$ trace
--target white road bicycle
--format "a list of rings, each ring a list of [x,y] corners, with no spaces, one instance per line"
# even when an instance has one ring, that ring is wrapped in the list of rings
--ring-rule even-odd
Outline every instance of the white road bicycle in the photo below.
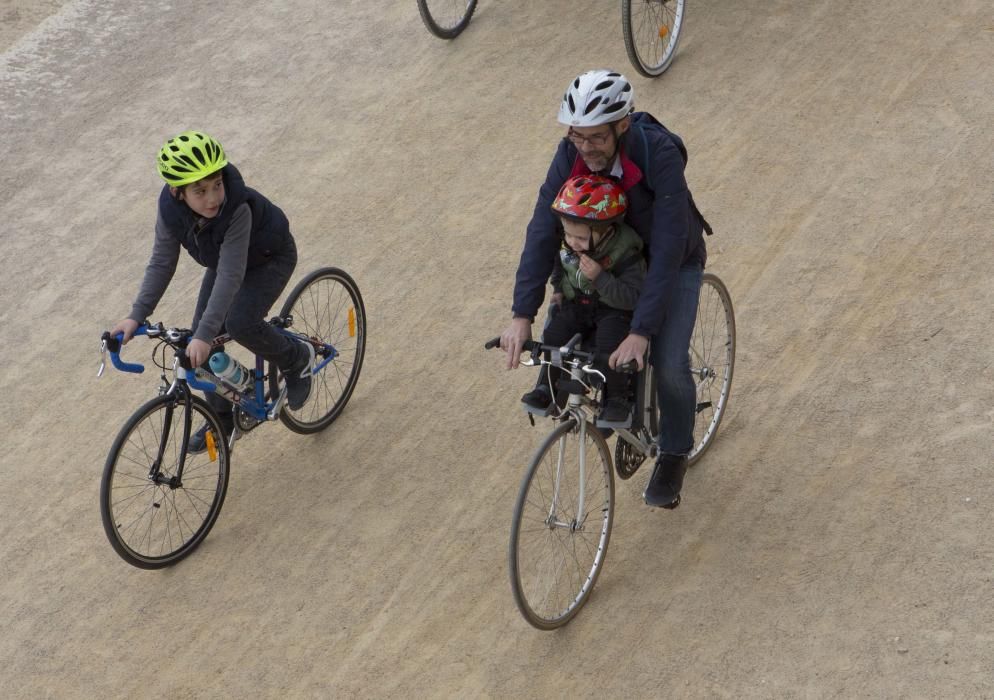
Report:
[[[569,392],[564,408],[544,412],[526,407],[529,414],[551,418],[556,425],[536,451],[526,470],[514,508],[508,555],[512,592],[519,611],[530,624],[541,630],[552,630],[569,622],[586,602],[604,565],[615,511],[614,470],[622,480],[632,477],[646,458],[656,458],[659,416],[651,365],[637,375],[633,416],[623,424],[605,424],[595,420],[603,375],[593,366],[594,354],[579,350],[579,335],[561,348],[529,341],[525,349],[532,352],[530,363],[547,371],[550,364],[570,373],[559,381],[560,394]],[[731,298],[725,285],[714,275],[705,272],[690,350],[691,370],[697,390],[695,444],[688,461],[693,466],[713,442],[727,406],[735,359],[735,324]],[[613,462],[603,431],[610,428],[618,436]],[[484,347],[497,347],[499,339],[492,339]],[[552,359],[542,359],[546,351]]]

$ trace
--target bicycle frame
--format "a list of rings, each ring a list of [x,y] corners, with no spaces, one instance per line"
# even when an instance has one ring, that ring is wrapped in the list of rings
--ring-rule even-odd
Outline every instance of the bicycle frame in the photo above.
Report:
[[[189,331],[165,328],[162,324],[150,324],[146,322],[139,326],[134,335],[161,339],[175,351],[172,369],[174,376],[172,382],[160,393],[174,397],[179,391],[187,399],[184,422],[183,445],[189,441],[191,426],[189,403],[190,388],[209,393],[215,393],[231,403],[240,411],[258,422],[277,420],[286,400],[285,388],[277,394],[276,374],[267,370],[264,358],[256,353],[252,394],[242,394],[206,369],[186,367],[184,350],[189,336]],[[160,481],[158,470],[169,435],[173,408],[172,404],[167,411],[158,453],[149,474],[149,479],[176,488],[180,487],[186,456],[185,451],[181,454],[176,476],[167,481]],[[102,339],[101,353],[109,352],[113,366],[118,370],[131,373],[144,373],[144,365],[125,362],[120,359],[122,334],[112,338],[106,333]],[[315,354],[322,359],[313,366],[312,373],[317,374],[340,354],[334,346],[308,338],[315,348]],[[283,318],[275,317],[270,321],[279,333],[299,340],[303,336],[286,329],[292,325],[292,317]],[[214,339],[212,348],[220,347],[233,340],[230,335],[224,334]],[[271,380],[270,395],[276,397],[271,401],[266,400],[265,380]],[[103,360],[97,375],[102,376],[105,365]],[[231,438],[232,444],[236,438],[234,432]]]

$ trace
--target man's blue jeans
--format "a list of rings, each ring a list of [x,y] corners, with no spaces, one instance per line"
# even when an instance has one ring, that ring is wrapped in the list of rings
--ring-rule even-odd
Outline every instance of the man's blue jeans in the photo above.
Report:
[[[693,432],[697,401],[695,384],[690,371],[689,348],[697,313],[703,270],[698,262],[681,268],[679,272],[679,284],[669,301],[664,322],[660,332],[651,338],[651,360],[657,382],[657,394],[660,419],[659,449],[662,454],[675,455],[687,455],[694,446]]]

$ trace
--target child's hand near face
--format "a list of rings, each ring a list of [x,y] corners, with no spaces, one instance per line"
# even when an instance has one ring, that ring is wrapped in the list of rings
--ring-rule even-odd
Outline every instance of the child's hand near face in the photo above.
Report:
[[[603,269],[595,260],[585,253],[580,253],[579,271],[589,280],[593,281],[600,275]]]

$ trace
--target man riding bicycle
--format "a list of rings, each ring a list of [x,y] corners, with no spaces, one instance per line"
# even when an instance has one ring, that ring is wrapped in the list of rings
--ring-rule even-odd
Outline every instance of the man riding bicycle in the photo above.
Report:
[[[625,220],[643,239],[649,267],[627,336],[609,359],[611,369],[634,359],[641,370],[650,342],[660,410],[659,457],[643,496],[648,505],[674,509],[679,504],[688,455],[694,446],[693,431],[697,395],[689,367],[689,346],[695,321],[706,254],[703,232],[711,230],[695,205],[684,176],[687,154],[683,141],[646,112],[634,112],[633,87],[622,74],[597,69],[578,76],[565,90],[557,120],[569,128],[560,143],[541,189],[529,226],[516,275],[511,323],[501,335],[501,348],[507,351],[507,368],[517,367],[524,342],[531,338],[531,326],[544,299],[545,287],[556,262],[562,233],[550,206],[566,179],[591,174],[612,178],[622,186],[629,200]]]

